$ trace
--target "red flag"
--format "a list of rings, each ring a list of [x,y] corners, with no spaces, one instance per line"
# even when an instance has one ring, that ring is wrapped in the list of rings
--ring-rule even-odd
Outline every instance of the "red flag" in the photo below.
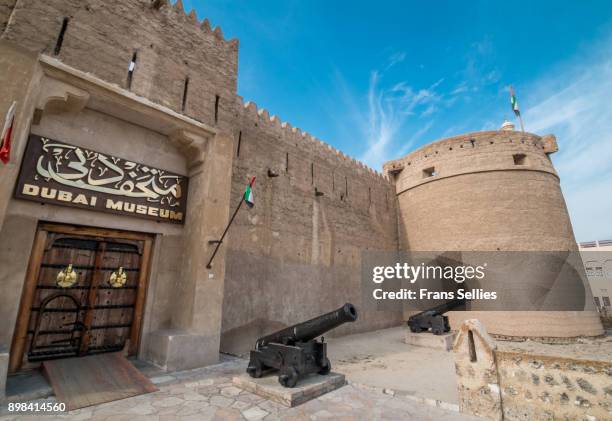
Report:
[[[0,140],[0,160],[6,165],[10,160],[11,140],[14,122],[14,118],[16,106],[15,100],[10,107],[6,115],[3,128],[1,133]]]

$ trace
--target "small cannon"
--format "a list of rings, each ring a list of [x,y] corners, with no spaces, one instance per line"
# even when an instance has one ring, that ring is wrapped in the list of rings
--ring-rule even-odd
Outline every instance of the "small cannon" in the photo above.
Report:
[[[412,332],[417,333],[427,331],[431,328],[432,333],[435,335],[440,335],[450,331],[450,327],[448,317],[443,314],[465,303],[465,299],[455,299],[409,317],[407,324]]]
[[[263,372],[269,369],[279,370],[279,383],[285,387],[294,387],[300,377],[311,373],[328,374],[332,368],[326,352],[326,344],[322,337],[320,341],[315,338],[347,322],[354,322],[357,318],[357,313],[355,308],[352,304],[348,303],[338,309],[305,322],[294,325],[258,339],[255,345],[255,349],[250,351],[250,360],[246,371],[251,377],[258,378],[262,376]]]

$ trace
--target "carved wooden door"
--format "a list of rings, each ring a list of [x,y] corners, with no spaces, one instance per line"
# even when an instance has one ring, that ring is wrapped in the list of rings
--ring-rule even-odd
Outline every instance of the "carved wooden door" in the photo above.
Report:
[[[13,349],[26,357],[27,362],[32,363],[49,359],[87,355],[106,352],[124,351],[128,354],[134,354],[137,348],[145,294],[148,262],[152,241],[149,236],[133,233],[56,225],[41,225],[36,241],[44,244],[35,244],[20,310],[20,318],[27,331],[19,333],[23,328],[18,321]]]

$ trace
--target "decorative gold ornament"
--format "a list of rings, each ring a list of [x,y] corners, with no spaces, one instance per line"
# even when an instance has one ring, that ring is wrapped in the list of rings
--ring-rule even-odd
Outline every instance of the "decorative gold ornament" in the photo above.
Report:
[[[125,272],[124,271],[123,267],[119,267],[118,270],[112,273],[109,279],[109,283],[112,287],[117,288],[124,287],[127,282],[127,276]]]
[[[72,263],[68,265],[68,266],[59,272],[56,278],[56,285],[62,288],[67,288],[71,287],[77,283],[77,273],[73,269]]]

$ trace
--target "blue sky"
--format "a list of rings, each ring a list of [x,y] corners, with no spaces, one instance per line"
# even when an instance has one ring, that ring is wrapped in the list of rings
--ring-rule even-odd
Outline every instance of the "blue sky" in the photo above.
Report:
[[[558,170],[578,241],[612,238],[612,1],[509,1],[505,2],[465,1],[309,1],[183,0],[187,12],[194,7],[200,19],[208,17],[213,26],[220,25],[226,38],[240,38],[238,93],[271,113],[379,170],[384,161],[397,158],[433,140],[466,132],[499,128],[504,119],[514,120],[509,104],[508,85],[514,85],[527,130],[539,134],[555,133],[561,150],[552,157]]]

